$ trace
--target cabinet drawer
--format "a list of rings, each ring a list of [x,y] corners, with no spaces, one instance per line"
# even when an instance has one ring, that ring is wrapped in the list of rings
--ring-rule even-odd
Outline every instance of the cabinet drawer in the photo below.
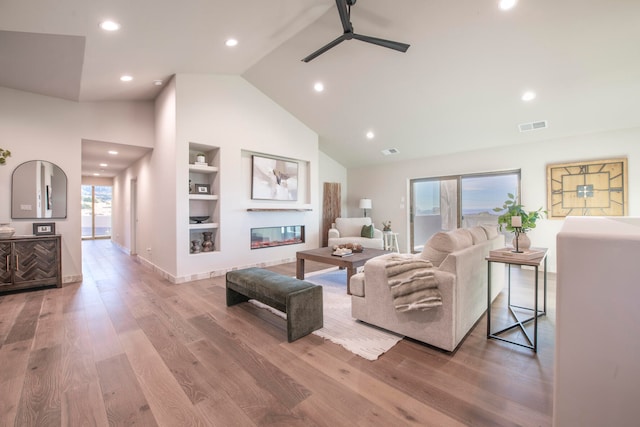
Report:
[[[11,266],[11,243],[0,242],[0,285],[10,284],[12,283]]]

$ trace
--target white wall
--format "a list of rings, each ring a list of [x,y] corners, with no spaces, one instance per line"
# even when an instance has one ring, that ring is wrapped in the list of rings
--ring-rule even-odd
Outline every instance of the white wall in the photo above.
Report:
[[[153,108],[151,103],[80,103],[13,90],[0,87],[0,146],[11,151],[12,155],[4,166],[0,166],[0,220],[11,222],[16,229],[16,234],[32,234],[32,220],[11,220],[11,174],[16,166],[28,160],[46,160],[56,164],[66,173],[68,179],[67,200],[67,219],[55,219],[57,233],[62,235],[62,273],[64,283],[80,280],[82,276],[81,243],[81,192],[81,140],[85,138],[153,147]]]
[[[156,143],[153,154],[148,160],[151,179],[149,183],[150,191],[143,193],[139,187],[139,203],[155,207],[148,222],[139,226],[148,237],[141,237],[140,247],[152,248],[151,255],[138,252],[141,257],[171,280],[178,282],[220,274],[232,268],[254,265],[265,265],[294,260],[296,251],[318,246],[319,213],[318,208],[318,136],[295,118],[239,76],[193,75],[177,75],[156,101]],[[220,203],[219,233],[220,251],[189,255],[188,210],[188,146],[190,142],[220,147]],[[285,207],[305,207],[313,210],[304,212],[247,212],[248,207],[283,207],[283,203],[251,201],[250,196],[250,164],[247,160],[246,152],[262,153],[301,161],[301,172],[307,175],[301,198],[297,203],[287,203]],[[250,228],[279,225],[306,225],[306,244],[294,245],[254,250],[250,250]],[[128,178],[117,179],[124,184]],[[131,177],[137,173],[129,171]]]
[[[640,169],[634,166],[640,162],[640,128],[634,128],[545,141],[484,150],[472,151],[442,156],[349,169],[348,207],[350,215],[358,212],[358,200],[365,196],[372,198],[373,206],[371,216],[377,226],[388,219],[392,221],[394,231],[398,232],[401,250],[407,253],[409,242],[409,179],[486,172],[516,169],[521,169],[522,187],[522,201],[527,209],[547,208],[546,185],[546,164],[586,160],[628,157],[629,171],[629,215],[640,215],[640,199],[634,196],[640,189]],[[534,245],[549,248],[549,271],[556,271],[555,238],[564,220],[542,220],[537,228],[528,233]]]
[[[148,251],[147,248],[152,248],[153,227],[152,226],[155,210],[152,204],[153,198],[151,171],[151,161],[152,153],[150,152],[113,179],[113,204],[114,208],[112,212],[112,241],[127,253],[131,255],[135,254],[152,264],[153,260],[153,251]],[[137,188],[137,202],[132,202],[132,186]],[[135,224],[135,243],[132,235]]]
[[[85,176],[82,176],[81,181],[81,185],[102,186],[114,186],[114,178],[108,177]]]
[[[558,236],[558,262],[555,348],[553,425],[558,427],[573,426],[638,426],[640,415],[638,401],[640,390],[640,337],[638,333],[640,325],[638,274],[636,263],[640,252],[640,218],[572,218],[566,220]]]

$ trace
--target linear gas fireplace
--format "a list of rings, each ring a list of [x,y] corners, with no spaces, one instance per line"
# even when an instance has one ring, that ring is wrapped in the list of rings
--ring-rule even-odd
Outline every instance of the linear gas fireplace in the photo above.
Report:
[[[305,242],[304,227],[302,224],[297,226],[281,226],[273,227],[251,228],[251,249],[256,249],[303,243]]]

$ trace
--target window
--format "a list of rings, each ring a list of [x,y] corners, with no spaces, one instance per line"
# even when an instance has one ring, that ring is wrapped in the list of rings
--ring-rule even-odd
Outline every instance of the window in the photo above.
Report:
[[[411,237],[411,245],[413,252],[421,251],[425,242],[436,232],[450,230],[461,227],[470,227],[480,225],[496,225],[499,213],[494,212],[493,208],[503,205],[508,193],[519,193],[520,183],[520,170],[506,172],[462,175],[416,179],[410,181],[411,205],[410,209]]]

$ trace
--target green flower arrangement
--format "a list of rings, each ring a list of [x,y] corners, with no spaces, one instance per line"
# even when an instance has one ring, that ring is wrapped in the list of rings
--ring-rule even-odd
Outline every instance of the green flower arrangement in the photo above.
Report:
[[[522,224],[520,231],[524,233],[536,227],[536,222],[547,214],[547,211],[542,210],[542,207],[537,210],[527,212],[519,202],[517,197],[511,193],[507,193],[508,198],[507,198],[502,207],[497,207],[492,210],[495,212],[507,211],[498,217],[498,225],[501,232],[504,226],[506,230],[511,232],[516,230],[511,225],[511,217],[516,216],[520,216]]]
[[[11,156],[11,152],[2,148],[0,148],[0,164],[4,165],[6,162],[6,158],[7,158]]]

